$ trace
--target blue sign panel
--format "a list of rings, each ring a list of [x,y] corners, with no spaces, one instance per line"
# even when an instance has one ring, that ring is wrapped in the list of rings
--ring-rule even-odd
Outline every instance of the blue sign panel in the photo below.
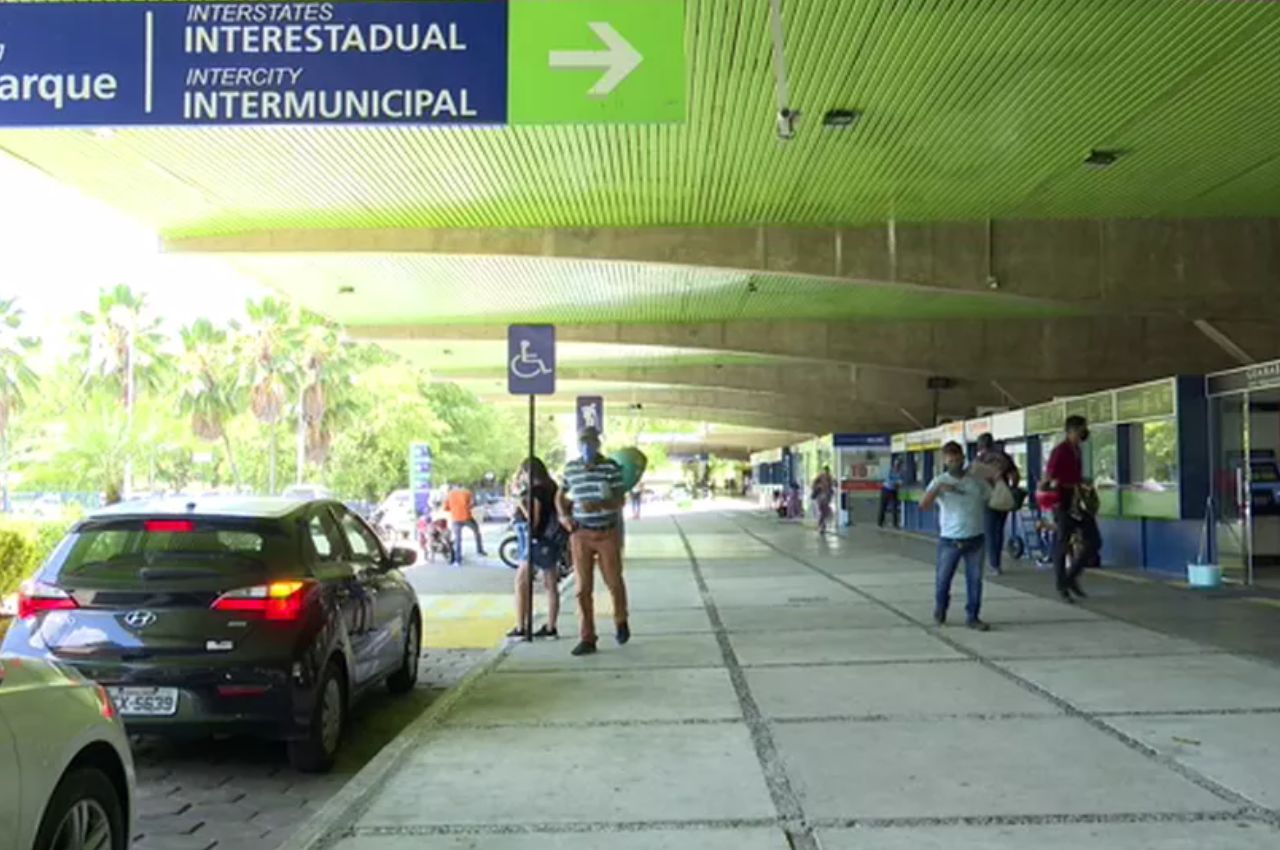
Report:
[[[507,360],[509,393],[516,395],[551,395],[555,393],[555,378],[556,358],[554,325],[514,325],[509,327]]]
[[[416,442],[411,444],[409,455],[409,483],[413,498],[415,515],[420,516],[426,512],[430,496],[433,462],[430,446],[426,443]]]
[[[576,413],[577,432],[581,433],[585,428],[590,427],[596,429],[600,434],[604,434],[604,399],[599,396],[582,396],[577,398],[575,407]]]
[[[0,126],[80,126],[278,124],[504,124],[507,119],[508,6],[505,0],[476,0],[469,2],[107,3],[73,4],[0,4]]]
[[[838,433],[833,435],[833,445],[839,447],[891,448],[891,436],[887,434],[849,433]]]

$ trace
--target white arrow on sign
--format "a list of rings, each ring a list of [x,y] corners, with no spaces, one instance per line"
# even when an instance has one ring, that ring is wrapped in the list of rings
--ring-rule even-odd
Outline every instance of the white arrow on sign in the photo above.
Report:
[[[598,69],[606,72],[588,91],[591,96],[604,97],[613,92],[642,62],[644,57],[607,22],[592,22],[588,24],[607,49],[600,51],[554,51],[550,53],[550,66],[555,69]]]

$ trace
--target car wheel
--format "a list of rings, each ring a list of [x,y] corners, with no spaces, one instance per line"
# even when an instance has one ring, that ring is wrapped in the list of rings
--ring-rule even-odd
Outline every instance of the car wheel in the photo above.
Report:
[[[404,650],[404,656],[401,667],[386,681],[391,693],[399,695],[407,693],[413,690],[419,678],[419,659],[421,651],[421,630],[417,613],[412,611],[409,619]]]
[[[518,537],[515,535],[510,535],[502,540],[499,549],[499,557],[510,569],[517,569],[519,565],[518,554]]]
[[[106,774],[95,768],[81,768],[68,773],[57,786],[42,819],[34,846],[35,850],[124,850],[127,846],[122,805],[118,793]]]
[[[316,696],[305,738],[289,743],[289,759],[294,768],[302,772],[313,773],[327,772],[334,763],[346,722],[347,699],[345,681],[338,661],[330,661],[326,667],[316,691]]]

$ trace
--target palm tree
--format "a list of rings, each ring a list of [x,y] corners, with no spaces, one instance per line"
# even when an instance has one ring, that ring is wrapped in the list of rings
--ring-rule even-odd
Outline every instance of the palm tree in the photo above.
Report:
[[[352,384],[353,359],[349,352],[349,345],[336,326],[312,314],[303,314],[299,328],[300,357],[295,374],[298,400],[297,409],[297,483],[302,483],[307,463],[323,466],[327,459],[332,440],[333,429],[350,411],[349,397]]]
[[[79,316],[82,327],[78,337],[83,363],[83,378],[86,386],[103,386],[118,393],[126,413],[126,430],[130,432],[139,389],[155,390],[158,386],[163,372],[160,351],[164,338],[159,331],[161,321],[148,313],[145,296],[122,284],[108,290],[100,290],[97,312],[81,312]],[[125,462],[123,472],[123,493],[127,496],[131,488],[131,462]]]
[[[285,414],[289,380],[295,368],[290,356],[295,334],[294,313],[287,304],[270,297],[250,302],[246,305],[248,324],[232,323],[239,336],[237,342],[241,363],[241,385],[248,388],[250,408],[256,419],[269,429],[269,493],[276,494],[277,487],[278,425]]]
[[[235,485],[239,490],[241,480],[232,445],[226,429],[226,422],[239,411],[242,395],[237,380],[235,357],[228,341],[228,334],[207,319],[202,318],[180,331],[184,350],[179,369],[182,377],[180,403],[183,412],[191,417],[191,430],[198,438],[211,442],[222,441]]]
[[[29,365],[29,359],[41,345],[37,338],[22,336],[23,311],[15,306],[16,299],[0,300],[0,509],[7,512],[9,508],[9,428],[11,417],[25,407],[25,392],[36,385],[37,377]]]

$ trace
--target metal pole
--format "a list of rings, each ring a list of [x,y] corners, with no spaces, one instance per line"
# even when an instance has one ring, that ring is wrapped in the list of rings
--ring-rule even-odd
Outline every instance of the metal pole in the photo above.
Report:
[[[536,396],[530,394],[529,399],[529,447],[528,458],[526,519],[527,523],[527,537],[528,573],[526,577],[526,587],[528,606],[526,610],[524,629],[524,640],[530,643],[533,639],[534,609],[534,586],[533,539],[534,525],[533,462],[535,454]]]

